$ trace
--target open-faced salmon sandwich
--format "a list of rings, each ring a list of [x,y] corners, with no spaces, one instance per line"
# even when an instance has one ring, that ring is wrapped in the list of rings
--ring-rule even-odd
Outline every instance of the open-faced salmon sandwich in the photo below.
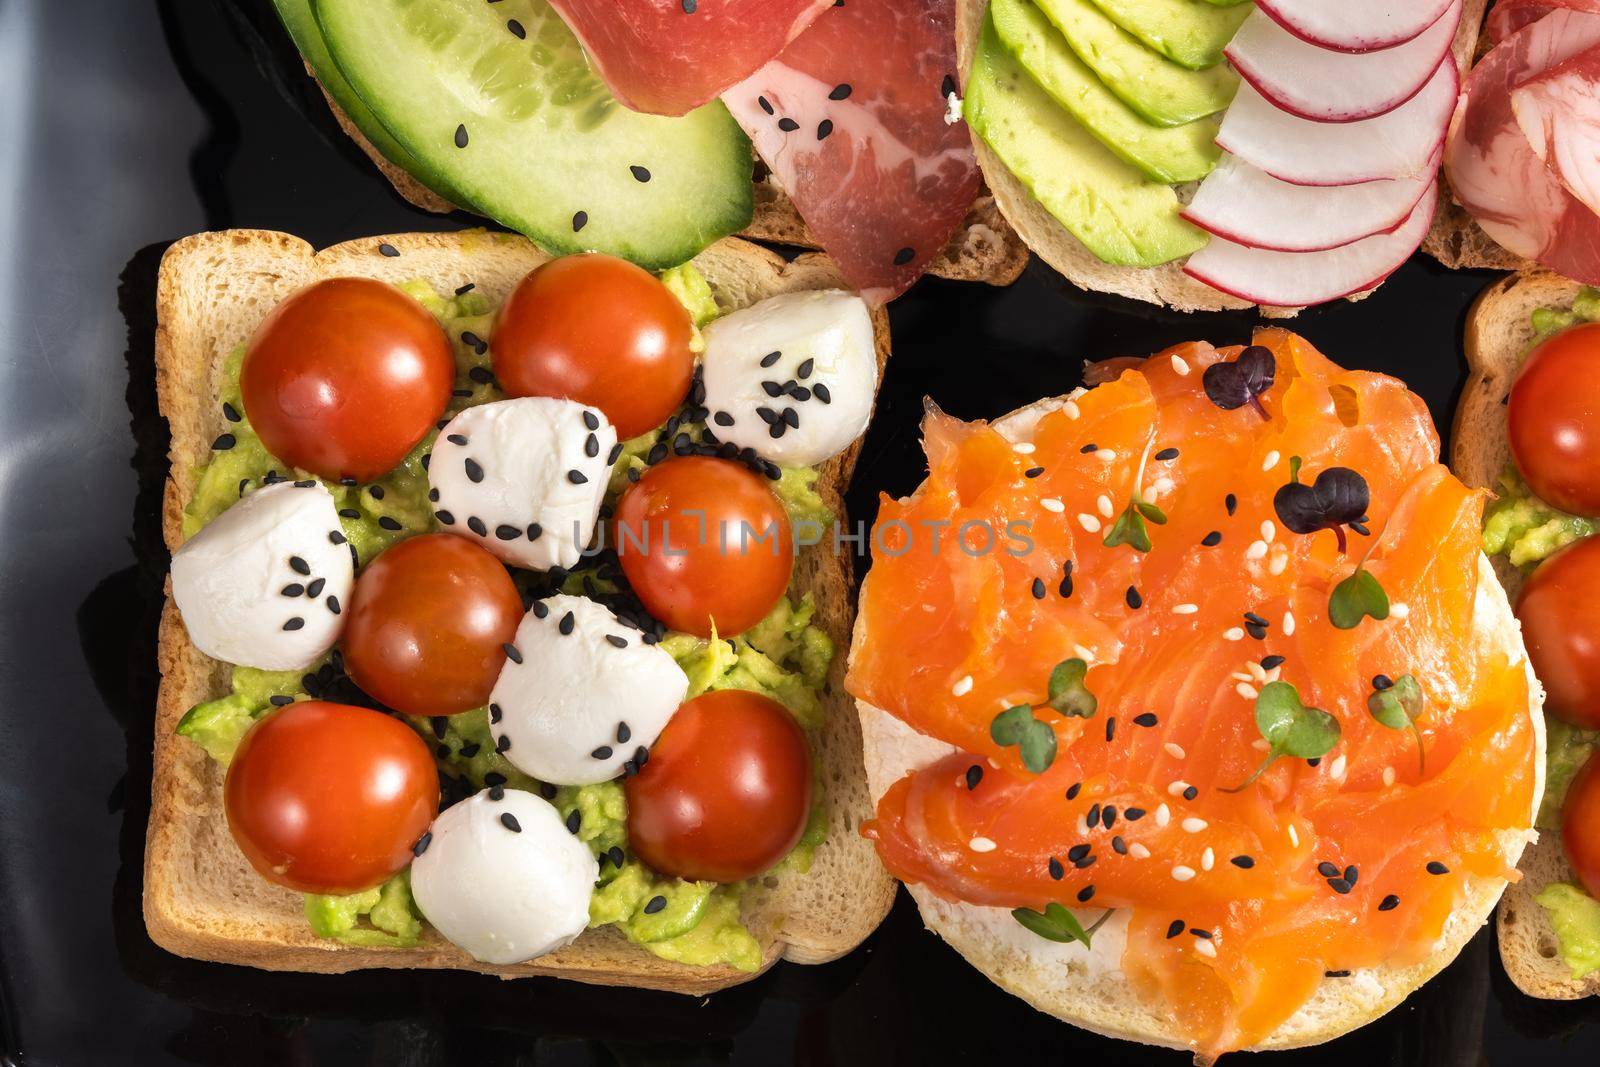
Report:
[[[1247,348],[1196,344],[1091,368],[1093,387],[971,425],[931,411],[924,424],[930,476],[911,497],[881,503],[872,568],[863,586],[848,682],[862,715],[876,816],[863,827],[893,874],[907,883],[928,925],[1001,986],[1057,1017],[1106,1035],[1215,1054],[1320,1043],[1379,1017],[1451,961],[1489,916],[1528,841],[1543,783],[1541,697],[1505,596],[1479,546],[1486,492],[1465,487],[1439,461],[1439,440],[1423,402],[1392,377],[1340,368],[1292,333],[1262,329]]]

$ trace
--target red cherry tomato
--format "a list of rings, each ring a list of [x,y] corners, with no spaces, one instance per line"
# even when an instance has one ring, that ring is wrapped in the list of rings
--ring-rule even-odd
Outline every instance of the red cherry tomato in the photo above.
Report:
[[[613,539],[624,574],[648,612],[672,629],[701,636],[739,634],[765,617],[786,590],[792,570],[793,542],[786,512],[765,479],[733,461],[695,456],[668,460],[650,469],[619,498]]]
[[[242,360],[241,389],[245,412],[269,453],[285,463],[334,481],[345,477],[370,482],[396,467],[432,427],[449,401],[456,370],[450,344],[438,322],[414,299],[386,283],[360,278],[334,278],[310,285],[284,300],[257,329]]]
[[[386,549],[361,572],[355,586],[342,639],[346,670],[361,689],[387,706],[411,715],[449,715],[485,705],[505,659],[503,645],[512,640],[523,613],[521,598],[509,573],[499,560],[478,545],[447,533],[414,537]]]
[[[624,441],[661,425],[683,401],[693,379],[692,323],[682,303],[652,274],[626,261],[596,252],[553,259],[528,273],[502,306],[492,338],[493,369],[508,396],[543,396],[569,398],[601,409]]]
[[[1524,585],[1516,607],[1532,666],[1546,688],[1546,710],[1570,723],[1590,729],[1600,729],[1600,538],[1590,538],[1566,547],[1539,565]]]
[[[225,809],[231,833],[251,865],[267,880],[302,892],[333,894],[355,893],[381,883],[409,864],[412,848],[437,813],[440,793],[438,774],[427,746],[415,732],[396,719],[376,710],[319,701],[304,701],[271,711],[248,730],[234,755],[225,780]]]
[[[716,690],[688,701],[676,712],[651,749],[643,770],[625,781],[629,845],[646,864],[661,873],[693,880],[735,882],[767,871],[796,845],[806,826],[811,803],[812,779],[806,736],[782,704],[759,694],[740,690]]]
[[[1600,323],[1578,325],[1559,333],[1539,344],[1528,357],[1509,394],[1508,430],[1511,449],[1516,465],[1535,494],[1556,508],[1582,515],[1600,514]]]
[[[1582,886],[1592,896],[1600,896],[1600,760],[1590,758],[1575,776],[1563,803],[1562,830],[1564,851]]]

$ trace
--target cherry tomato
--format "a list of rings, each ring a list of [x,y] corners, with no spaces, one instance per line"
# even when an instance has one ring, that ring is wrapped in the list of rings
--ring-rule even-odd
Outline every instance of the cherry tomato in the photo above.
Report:
[[[230,764],[225,781],[225,808],[230,831],[251,865],[267,880],[305,893],[344,894],[363,890],[383,882],[410,863],[412,848],[436,815],[440,796],[438,774],[426,743],[403,723],[377,710],[320,701],[303,701],[270,712],[247,731]]]
[[[449,401],[456,370],[450,344],[438,322],[418,302],[392,286],[370,279],[337,277],[310,285],[284,300],[256,330],[243,359],[240,387],[246,415],[268,451],[280,461],[332,480],[372,481],[396,467],[433,426]]]
[[[617,505],[614,542],[625,577],[649,612],[672,629],[701,636],[729,636],[743,632],[768,614],[787,588],[792,569],[793,545],[787,514],[765,479],[742,465],[722,459],[695,456],[668,460],[650,469],[624,492]]]
[[[1538,345],[1528,357],[1509,394],[1508,430],[1511,449],[1516,465],[1535,494],[1558,509],[1582,515],[1600,514],[1600,323],[1579,325],[1560,332]]]
[[[1600,760],[1590,758],[1576,774],[1564,799],[1562,815],[1562,831],[1564,851],[1582,886],[1592,896],[1600,896]]]
[[[512,640],[523,613],[521,598],[508,571],[492,554],[468,540],[445,533],[413,537],[385,550],[360,573],[355,586],[342,639],[346,670],[361,689],[387,706],[411,715],[449,715],[485,705],[505,659],[504,644]]]
[[[1566,721],[1585,728],[1600,729],[1600,539],[1590,538],[1566,547],[1539,565],[1523,586],[1516,609],[1532,666],[1546,688],[1546,710]]]
[[[791,715],[778,701],[744,690],[710,690],[680,707],[652,747],[643,770],[625,781],[629,845],[645,863],[660,873],[692,880],[735,882],[767,871],[794,847],[805,829],[811,804],[812,778],[806,737]]]
[[[596,252],[553,259],[530,272],[509,296],[500,312],[492,339],[493,370],[508,396],[543,396],[569,398],[601,409],[624,441],[661,425],[683,401],[693,379],[692,323],[684,306],[663,283],[646,271],[622,259]]]

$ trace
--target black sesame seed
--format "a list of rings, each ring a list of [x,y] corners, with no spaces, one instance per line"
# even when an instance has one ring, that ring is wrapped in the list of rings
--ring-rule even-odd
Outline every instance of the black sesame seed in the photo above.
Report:
[[[1125,592],[1125,600],[1129,608],[1136,610],[1141,608],[1143,603],[1142,597],[1135,586],[1130,585]]]
[[[282,630],[287,631],[297,631],[303,628],[305,621],[302,617],[295,616],[288,619],[282,626]]]
[[[829,94],[828,99],[835,101],[841,101],[848,98],[851,94],[852,88],[849,83],[840,83],[833,88]]]
[[[1108,743],[1114,739],[1115,733],[1116,717],[1107,717],[1105,728],[1105,738]]]
[[[542,525],[536,522],[530,524],[526,529],[525,534],[528,540],[533,541],[538,540],[542,535]]]
[[[455,132],[454,139],[455,146],[459,149],[464,149],[468,144],[469,139],[467,129],[464,124],[459,124]],[[514,20],[509,24],[520,29],[520,26]]]
[[[1325,972],[1325,978],[1345,978],[1350,976],[1351,972],[1348,970],[1329,970]]]
[[[507,23],[508,30],[519,39],[526,39],[526,30],[518,20],[514,19],[510,19]]]
[[[1265,670],[1269,671],[1282,665],[1285,661],[1285,657],[1278,655],[1270,655],[1260,660],[1260,666]]]
[[[435,747],[435,754],[437,758],[441,760],[448,759],[451,755],[451,751],[447,745],[440,744]]]
[[[1115,835],[1112,839],[1112,845],[1113,851],[1120,855],[1126,855],[1128,852],[1128,847],[1124,839],[1121,835]]]
[[[430,726],[436,738],[442,741],[445,737],[448,729],[448,718],[445,716],[434,716],[430,718]]]
[[[770,115],[774,113],[773,105],[763,96],[758,96],[758,103],[762,110]]]
[[[1130,822],[1135,822],[1143,818],[1146,814],[1146,810],[1138,807],[1129,807],[1124,810],[1123,817]]]
[[[1353,888],[1349,882],[1341,878],[1335,878],[1328,881],[1329,886],[1336,892],[1342,895],[1349,894]]]
[[[1397,895],[1389,894],[1384,897],[1378,906],[1378,911],[1389,911],[1395,909],[1400,904],[1400,899]]]
[[[1393,687],[1394,683],[1387,675],[1379,674],[1372,679],[1372,685],[1375,690],[1383,691]]]
[[[1181,795],[1186,801],[1192,801],[1197,798],[1199,792],[1198,787],[1191,785],[1185,789]]]
[[[401,523],[388,515],[378,517],[378,523],[379,527],[385,530],[393,532],[399,531],[403,528]]]
[[[476,757],[482,747],[476,741],[462,746],[459,750],[459,754],[464,758],[469,759]]]
[[[431,830],[423,834],[414,845],[412,850],[414,857],[420,857],[424,854],[431,843],[432,837]]]
[[[1086,816],[1086,824],[1089,829],[1093,829],[1098,825],[1100,816],[1100,804],[1096,801],[1090,808]]]
[[[1080,902],[1087,902],[1094,896],[1095,888],[1092,884],[1084,886],[1077,894],[1077,900]]]
[[[902,247],[895,252],[893,259],[894,266],[902,266],[907,264],[915,257],[915,250],[910,247]]]
[[[563,615],[558,624],[558,630],[561,635],[569,635],[573,632],[575,625],[575,618],[573,612],[569,611]]]
[[[591,752],[591,758],[598,760],[607,760],[611,758],[613,754],[613,749],[609,746],[599,746]]]
[[[1031,589],[1032,596],[1036,599],[1040,600],[1044,599],[1047,594],[1047,590],[1044,582],[1042,578],[1035,577],[1032,582]]]
[[[475,283],[469,282],[456,288],[455,293],[456,296],[461,296],[471,291],[475,288]]]
[[[488,537],[487,525],[482,519],[476,516],[469,516],[467,523],[470,530],[481,537]]]
[[[1449,869],[1444,863],[1435,860],[1428,863],[1425,868],[1430,875],[1443,875],[1449,873]]]
[[[628,642],[626,638],[618,635],[607,635],[606,640],[612,646],[620,649],[628,647]]]
[[[1202,538],[1201,545],[1208,547],[1213,547],[1220,543],[1222,539],[1222,535],[1220,531],[1213,530]]]
[[[326,581],[324,578],[316,578],[308,584],[305,595],[309,598],[315,599],[321,595],[321,591],[325,587]]]
[[[1047,866],[1047,870],[1050,877],[1054,880],[1059,880],[1063,878],[1065,872],[1064,867],[1056,857],[1052,856],[1048,859]]]
[[[269,697],[269,703],[276,707],[280,707],[285,706],[294,702],[294,697],[281,694],[277,694]]]
[[[495,529],[495,535],[498,539],[506,541],[517,539],[522,536],[522,532],[519,528],[506,524],[498,524]]]
[[[468,477],[472,482],[477,483],[481,482],[484,477],[484,472],[480,464],[469,456],[464,462],[465,471]]]
[[[228,402],[223,402],[222,407],[223,415],[227,421],[235,423],[241,421],[241,417],[238,411]]]
[[[819,124],[817,128],[816,137],[818,141],[826,139],[833,131],[834,125],[831,119],[824,119]]]
[[[501,721],[503,714],[501,707],[496,703],[491,703],[488,708],[489,712],[489,721],[496,724]]]
[[[1156,713],[1146,712],[1138,715],[1133,718],[1134,724],[1143,727],[1154,727],[1159,722]]]
[[[1264,627],[1269,625],[1268,620],[1256,613],[1247,611],[1243,613],[1243,617],[1247,622]]]
[[[646,183],[650,181],[651,177],[650,171],[646,167],[639,165],[630,165],[629,170],[633,177],[641,183]]]
[[[304,594],[304,586],[298,583],[291,583],[286,585],[280,590],[280,594],[286,597],[298,597]]]
[[[1180,450],[1175,447],[1167,447],[1155,453],[1153,458],[1158,461],[1165,462],[1178,458]]]
[[[575,834],[579,831],[582,821],[581,811],[575,808],[567,817],[565,824],[569,832]]]
[[[1358,881],[1359,872],[1356,866],[1351,865],[1346,867],[1343,872],[1343,880],[1354,886]]]
[[[666,898],[661,895],[655,895],[644,906],[643,910],[645,914],[654,914],[663,910],[667,904]]]
[[[436,518],[442,525],[449,526],[454,524],[455,520],[453,514],[447,510],[439,510],[434,513]]]
[[[1206,929],[1195,927],[1189,927],[1189,933],[1194,936],[1202,939],[1209,940],[1213,939],[1213,932]]]
[[[574,213],[571,222],[571,227],[574,232],[579,232],[585,227],[588,221],[589,217],[586,211],[580,210]]]
[[[631,730],[626,722],[619,722],[616,731],[616,740],[618,744],[626,743],[631,737]]]
[[[1340,874],[1339,868],[1330,862],[1324,861],[1318,864],[1317,868],[1318,874],[1325,878],[1337,878]]]
[[[508,751],[512,745],[511,739],[509,735],[501,735],[496,742],[496,751],[502,753]]]
[[[394,258],[399,257],[400,253],[393,245],[386,242],[381,242],[378,247],[379,252],[384,256],[390,258]]]
[[[452,433],[446,437],[448,442],[460,446],[464,446],[468,444],[469,440],[465,435],[457,433]]]
[[[1181,935],[1186,928],[1187,924],[1181,919],[1175,919],[1169,925],[1166,935],[1167,939],[1172,939]]]
[[[523,663],[523,657],[518,648],[513,643],[507,642],[502,644],[502,649],[507,658],[512,662],[519,665]]]
[[[1081,789],[1081,783],[1075,783],[1069,786],[1065,794],[1067,800],[1073,800],[1077,797]]]
[[[824,404],[831,404],[831,394],[827,386],[822,383],[817,383],[812,386],[812,393],[818,401]]]
[[[341,518],[354,520],[360,518],[361,514],[359,510],[355,508],[346,507],[338,510],[338,514]]]
[[[791,118],[786,117],[779,119],[778,128],[784,132],[793,132],[799,128],[798,122]]]
[[[613,846],[607,851],[606,855],[610,862],[616,867],[620,869],[626,863],[626,854],[620,846]]]
[[[303,576],[311,573],[309,565],[302,557],[296,556],[291,556],[288,561],[290,568]]]
[[[567,479],[573,484],[586,484],[588,480],[587,476],[581,471],[576,469],[572,469],[567,472]]]
[[[1230,862],[1235,866],[1242,869],[1251,869],[1254,865],[1254,858],[1248,855],[1239,855],[1231,858]]]
[[[1102,825],[1107,829],[1113,829],[1117,818],[1117,808],[1113,805],[1108,804],[1103,808],[1101,817]]]
[[[1068,851],[1067,856],[1070,862],[1077,863],[1088,855],[1090,851],[1090,845],[1083,843],[1071,847]]]
[[[220,451],[225,451],[233,448],[237,442],[235,436],[230,433],[225,433],[216,437],[211,446],[213,450]]]

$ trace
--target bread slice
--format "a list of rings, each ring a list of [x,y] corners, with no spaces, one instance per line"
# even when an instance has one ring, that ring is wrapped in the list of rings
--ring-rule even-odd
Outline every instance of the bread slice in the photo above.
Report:
[[[1007,286],[1018,278],[1028,262],[1029,252],[995,204],[995,197],[983,193],[977,198],[963,223],[941,253],[930,262],[927,273],[955,281],[978,281],[997,286]],[[752,221],[739,236],[809,249],[820,247],[787,195],[758,162]],[[440,214],[463,209],[420,183],[406,171],[388,160],[360,131],[319,81],[318,84],[338,125],[370,159],[404,199],[420,209]],[[307,66],[307,73],[315,80],[315,73]]]
[[[726,967],[695,967],[659,960],[609,927],[587,932],[570,946],[524,965],[492,966],[477,963],[430,929],[413,949],[359,948],[320,938],[307,927],[300,895],[264,881],[251,869],[226,828],[222,807],[222,772],[199,747],[173,733],[188,707],[228,691],[229,668],[198,653],[169,597],[160,628],[159,658],[162,675],[155,726],[154,773],[144,872],[144,916],[153,941],[179,955],[277,970],[340,972],[363,968],[461,968],[512,977],[542,975],[701,994],[748,980],[754,975]],[[359,275],[394,282],[422,278],[446,294],[467,282],[497,301],[546,256],[524,238],[481,232],[393,235],[346,242],[320,251],[284,232],[235,230],[195,235],[175,243],[162,260],[158,284],[156,355],[159,403],[171,430],[171,473],[164,492],[163,527],[168,549],[180,546],[182,513],[215,436],[224,431],[217,396],[222,363],[281,299],[316,278]],[[767,878],[748,895],[743,915],[764,948],[765,966],[781,957],[807,964],[831,960],[850,950],[873,930],[890,907],[895,887],[857,826],[871,808],[863,772],[859,723],[842,683],[853,612],[851,560],[817,545],[797,556],[793,589],[816,599],[816,618],[840,649],[822,696],[828,715],[817,741],[830,827],[808,874]],[[776,293],[843,286],[827,258],[812,253],[788,264],[775,253],[737,239],[725,239],[695,258],[722,308],[739,308]],[[860,443],[823,466],[818,491],[843,521],[842,494]],[[873,312],[880,371],[889,351],[887,316]]]
[[[1479,296],[1467,316],[1465,346],[1469,372],[1454,422],[1451,465],[1468,485],[1492,487],[1511,459],[1504,401],[1533,338],[1531,315],[1537,308],[1570,305],[1581,286],[1543,269],[1501,278]],[[1515,985],[1529,996],[1565,1000],[1600,994],[1600,972],[1577,981],[1559,955],[1558,943],[1547,913],[1532,899],[1547,883],[1575,879],[1565,858],[1559,835],[1547,834],[1523,856],[1521,867],[1524,878],[1505,893],[1497,919],[1502,962]],[[1504,559],[1494,561],[1508,593],[1515,597],[1523,575]]]
[[[1211,288],[1183,273],[1180,261],[1149,268],[1129,268],[1104,263],[1083,245],[1043,207],[980,138],[972,138],[986,180],[1001,211],[1030,249],[1081,289],[1110,293],[1186,311],[1204,311],[1251,308],[1254,304]],[[959,63],[964,87],[989,0],[958,0],[957,39]],[[1467,0],[1453,52],[1463,71],[1470,63],[1487,0]],[[1288,317],[1299,309],[1263,308],[1268,317]],[[1368,293],[1357,293],[1348,299],[1360,299]]]
[[[1079,944],[1054,944],[1023,930],[1006,909],[952,902],[919,885],[907,886],[927,926],[999,986],[1052,1016],[1105,1036],[1179,1049],[1190,1049],[1187,1037],[1168,1012],[1139,998],[1119,967],[1127,916],[1115,914],[1096,934],[1092,951]],[[1409,967],[1386,966],[1354,971],[1347,977],[1325,979],[1310,1000],[1254,1050],[1315,1046],[1379,1018],[1450,963],[1488,919],[1507,882],[1501,878],[1470,878],[1465,899],[1446,924],[1439,944],[1424,961]],[[953,751],[949,745],[919,733],[881,709],[859,700],[868,784],[875,802],[901,777]],[[1480,558],[1475,625],[1490,632],[1513,661],[1525,658],[1518,624],[1486,558]],[[995,421],[995,428],[1012,441],[1029,440],[1040,417],[1063,404],[1065,397],[1039,401]],[[1539,690],[1529,671],[1534,698],[1528,710],[1536,733],[1538,766],[1534,810],[1543,791],[1544,733]],[[1531,833],[1509,829],[1500,835],[1508,863],[1515,865]],[[868,619],[858,615],[856,637],[863,640]]]

